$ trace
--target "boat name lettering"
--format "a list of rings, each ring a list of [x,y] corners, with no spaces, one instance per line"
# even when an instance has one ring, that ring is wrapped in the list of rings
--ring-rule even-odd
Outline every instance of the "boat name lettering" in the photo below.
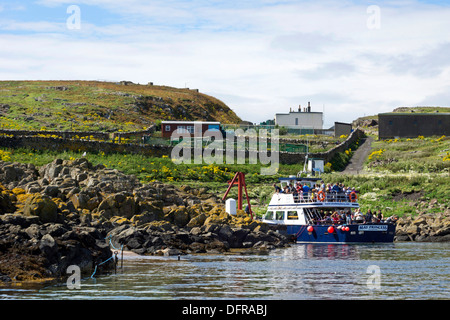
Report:
[[[358,227],[358,231],[387,231],[388,227],[387,225],[359,225]]]

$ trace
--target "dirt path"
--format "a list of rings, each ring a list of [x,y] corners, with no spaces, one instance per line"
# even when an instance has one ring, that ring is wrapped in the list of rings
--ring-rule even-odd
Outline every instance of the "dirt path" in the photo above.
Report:
[[[368,138],[362,140],[362,144],[360,146],[355,152],[347,166],[342,173],[345,174],[356,174],[363,173],[363,166],[365,161],[370,153],[371,149],[371,144],[373,140],[373,138],[369,136]]]

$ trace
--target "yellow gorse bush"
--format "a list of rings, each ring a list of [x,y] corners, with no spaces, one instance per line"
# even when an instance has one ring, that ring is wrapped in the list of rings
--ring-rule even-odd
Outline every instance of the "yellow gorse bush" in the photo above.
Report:
[[[11,161],[11,152],[6,151],[2,150],[0,150],[0,157],[1,161],[5,161],[6,162]]]
[[[450,161],[450,155],[448,152],[445,157],[444,155],[443,161],[445,162],[446,161]]]
[[[381,150],[374,151],[370,154],[368,158],[370,159],[368,160],[372,160],[375,156],[376,159],[379,159],[377,158],[383,155],[383,153],[387,150],[383,149],[379,149]]]

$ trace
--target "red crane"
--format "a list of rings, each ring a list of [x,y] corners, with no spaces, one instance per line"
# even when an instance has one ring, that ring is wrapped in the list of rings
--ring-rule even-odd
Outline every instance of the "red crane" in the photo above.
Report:
[[[242,172],[237,172],[232,180],[228,182],[229,186],[225,194],[222,199],[223,202],[227,196],[233,185],[237,185],[238,187],[238,209],[242,211],[242,190],[244,187],[246,198],[247,198],[248,208],[252,221],[253,219],[253,214],[251,208],[250,202],[247,191],[245,180],[245,174]]]

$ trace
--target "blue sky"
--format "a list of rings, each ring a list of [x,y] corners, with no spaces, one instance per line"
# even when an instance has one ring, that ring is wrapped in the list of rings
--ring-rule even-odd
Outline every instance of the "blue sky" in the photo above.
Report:
[[[122,80],[194,88],[223,100],[243,119],[258,122],[273,118],[275,113],[306,105],[310,101],[314,111],[325,111],[325,128],[333,125],[334,121],[348,122],[360,116],[389,111],[399,106],[450,105],[450,7],[448,1],[344,1],[252,0],[230,1],[208,0],[187,1],[175,0],[158,1],[62,0],[0,1],[0,80],[37,79]],[[70,29],[66,23],[70,15],[66,10],[72,4],[80,8],[80,29]],[[372,10],[374,5],[380,10],[377,14]]]

